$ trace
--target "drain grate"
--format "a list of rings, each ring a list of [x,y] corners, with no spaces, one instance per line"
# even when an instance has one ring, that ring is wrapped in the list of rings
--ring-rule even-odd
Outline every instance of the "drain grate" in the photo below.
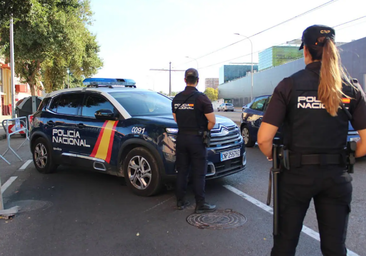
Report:
[[[245,224],[248,219],[243,215],[230,209],[225,210],[217,210],[214,212],[199,214],[192,214],[187,217],[187,222],[191,225],[195,226],[201,229],[230,229],[237,228]]]

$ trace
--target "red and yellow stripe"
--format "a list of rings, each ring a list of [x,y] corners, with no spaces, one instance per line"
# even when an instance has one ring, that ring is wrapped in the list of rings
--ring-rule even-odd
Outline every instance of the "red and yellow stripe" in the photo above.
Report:
[[[342,98],[342,103],[346,104],[349,103],[350,103],[351,99],[349,98]]]
[[[90,156],[96,158],[105,160],[108,164],[110,161],[113,146],[115,129],[117,125],[118,121],[105,121],[102,128],[100,132],[96,143]]]

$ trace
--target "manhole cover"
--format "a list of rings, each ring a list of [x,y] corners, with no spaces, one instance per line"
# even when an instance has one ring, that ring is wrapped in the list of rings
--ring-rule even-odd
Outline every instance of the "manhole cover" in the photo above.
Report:
[[[239,227],[245,224],[247,220],[245,216],[241,214],[230,209],[224,210],[216,210],[215,212],[199,214],[192,214],[187,217],[187,222],[191,225],[195,226],[201,229],[231,229]]]
[[[18,201],[12,202],[6,205],[10,208],[15,206],[19,206],[19,212],[27,212],[40,209],[44,209],[43,210],[52,206],[52,203],[47,201],[31,200],[22,200]]]

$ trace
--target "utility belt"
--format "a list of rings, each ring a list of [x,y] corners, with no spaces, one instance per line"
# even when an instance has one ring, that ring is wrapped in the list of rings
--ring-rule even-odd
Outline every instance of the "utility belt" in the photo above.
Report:
[[[329,165],[336,165],[347,166],[348,172],[353,174],[353,167],[355,163],[356,142],[352,141],[347,142],[347,147],[342,153],[336,154],[303,154],[293,153],[282,146],[281,145],[277,151],[279,161],[280,159],[281,166],[288,170],[292,168],[298,168],[304,165],[318,165],[322,166]]]
[[[190,130],[183,130],[179,129],[178,136],[179,134],[192,135],[197,135],[202,137],[203,143],[206,147],[210,147],[211,133],[210,131],[206,131]]]
[[[179,129],[178,134],[191,135],[202,135],[203,132],[202,131],[194,130],[185,130]]]

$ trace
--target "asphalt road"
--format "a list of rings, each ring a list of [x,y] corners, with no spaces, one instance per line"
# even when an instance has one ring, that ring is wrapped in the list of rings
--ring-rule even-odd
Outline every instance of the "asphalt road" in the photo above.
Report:
[[[243,172],[218,180],[207,182],[207,201],[217,204],[219,210],[217,214],[197,215],[193,214],[194,204],[182,211],[176,210],[173,190],[166,190],[156,196],[147,198],[136,196],[129,191],[120,178],[65,166],[61,166],[56,173],[45,175],[37,172],[33,164],[27,161],[31,156],[27,142],[17,151],[23,160],[22,162],[11,153],[5,155],[11,163],[10,167],[0,159],[0,175],[4,190],[3,195],[5,209],[20,205],[20,210],[12,220],[0,219],[0,256],[56,255],[133,255],[252,255],[256,256],[269,255],[272,244],[272,216],[265,204],[267,195],[268,175],[270,166],[257,147],[247,149],[247,169]],[[366,176],[366,159],[361,159],[356,163],[353,183],[354,191],[347,243],[352,255],[366,255],[366,227],[364,215],[366,208],[364,201]],[[320,256],[319,242],[316,238],[317,226],[313,206],[310,207],[304,223],[308,229],[306,233],[302,233],[297,252],[297,256]],[[212,227],[201,225],[199,227],[189,224],[188,221],[195,223],[204,222],[215,223]],[[14,149],[21,144],[22,138],[14,138],[12,142]],[[0,153],[6,149],[6,140],[0,140]],[[228,113],[219,112],[220,115],[240,115],[240,112]],[[194,195],[190,190],[188,199],[194,203]]]

